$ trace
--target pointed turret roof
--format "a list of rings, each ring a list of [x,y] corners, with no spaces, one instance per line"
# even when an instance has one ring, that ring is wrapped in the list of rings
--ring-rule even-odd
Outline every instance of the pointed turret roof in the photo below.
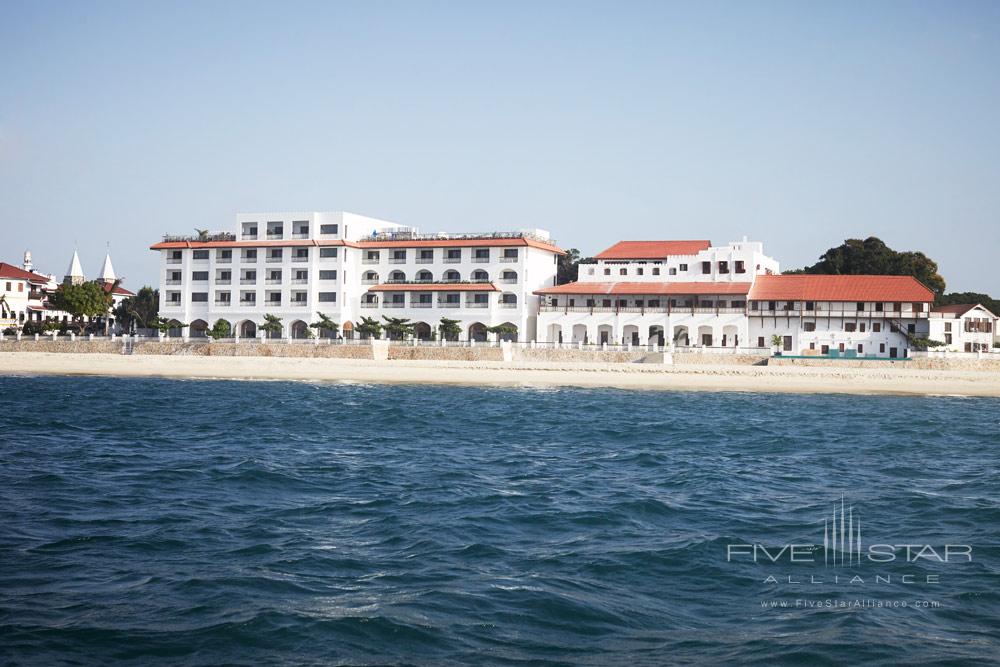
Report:
[[[113,283],[117,278],[113,268],[109,252],[105,257],[98,279],[107,283]]]
[[[75,249],[65,277],[68,281],[75,282],[77,281],[82,282],[84,279],[84,275],[78,253]]]

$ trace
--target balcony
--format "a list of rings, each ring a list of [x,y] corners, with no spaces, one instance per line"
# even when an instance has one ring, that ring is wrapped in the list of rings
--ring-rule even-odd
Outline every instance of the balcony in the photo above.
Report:
[[[379,280],[377,279],[364,278],[360,281],[362,285],[372,285],[379,284]]]
[[[466,301],[464,306],[467,308],[486,308],[490,305],[488,302],[484,302]]]
[[[267,240],[280,240],[284,238],[283,230],[279,229],[274,230],[269,230],[266,235]]]
[[[291,284],[295,285],[299,285],[308,284],[308,279],[302,278],[296,278],[291,280]]]
[[[293,263],[307,263],[309,259],[308,256],[295,256],[291,259]]]
[[[367,258],[367,257],[362,259],[362,264],[377,264],[381,261],[380,260],[379,258]]]
[[[182,262],[182,258],[173,258],[169,257],[165,260],[167,264],[181,264]]]
[[[503,284],[515,284],[517,283],[517,279],[515,278],[502,278],[498,281]]]
[[[229,264],[233,261],[231,257],[217,257],[216,259],[216,263]]]
[[[265,284],[270,285],[279,285],[283,282],[281,278],[270,278],[265,280]]]
[[[258,261],[258,257],[256,256],[245,256],[241,257],[241,262],[244,263],[257,263]]]
[[[359,304],[361,308],[377,308],[379,304],[375,301],[365,302],[367,301],[363,301]]]
[[[431,308],[433,304],[429,300],[424,302],[411,302],[410,305],[411,308]]]
[[[446,257],[443,259],[443,263],[460,263],[461,261],[461,257]]]
[[[392,257],[387,261],[391,264],[402,264],[406,263],[406,258],[404,257]]]
[[[279,307],[282,305],[282,301],[280,299],[276,300],[271,299],[273,300],[268,300],[265,302],[268,307]]]
[[[231,279],[217,279],[215,282],[216,285],[230,285],[231,283]]]
[[[166,285],[179,285],[183,282],[180,280],[168,279],[164,281]]]
[[[294,300],[291,302],[291,306],[296,307],[307,307],[308,305],[308,301],[304,299],[300,300]]]
[[[244,240],[258,240],[258,237],[259,238],[257,233],[243,233],[241,237],[243,241]]]
[[[460,302],[456,301],[438,301],[436,305],[440,308],[451,309],[457,309],[461,307]]]
[[[283,257],[279,256],[270,256],[266,258],[266,263],[281,263],[283,259]]]
[[[256,278],[241,278],[240,280],[240,284],[245,285],[254,285],[258,282]]]
[[[420,264],[428,264],[433,263],[433,257],[419,257],[415,259],[415,263]]]
[[[294,239],[308,239],[309,235],[308,230],[306,231],[301,231],[293,232],[292,237]]]
[[[214,304],[218,307],[227,307],[231,305],[231,300],[215,300]]]
[[[383,302],[383,308],[390,309],[399,309],[405,307],[405,303],[401,301],[397,302]]]
[[[517,308],[518,303],[514,302],[504,302],[502,301],[498,304],[500,308],[512,309]]]
[[[482,257],[480,256],[476,256],[472,258],[472,262],[475,263],[488,263],[490,260],[489,256]]]
[[[240,305],[243,306],[253,307],[257,305],[255,299],[240,299]]]
[[[502,263],[516,263],[520,257],[515,256],[511,257],[507,256],[503,256],[498,260]]]

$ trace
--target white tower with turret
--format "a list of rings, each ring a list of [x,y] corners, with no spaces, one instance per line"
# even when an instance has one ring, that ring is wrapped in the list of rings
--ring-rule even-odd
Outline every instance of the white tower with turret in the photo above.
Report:
[[[77,251],[75,250],[66,274],[64,277],[64,283],[67,283],[77,285],[85,283],[85,277],[83,273],[81,263]]]
[[[118,279],[113,268],[109,251],[104,260],[98,279],[100,281],[108,284],[112,284]]]

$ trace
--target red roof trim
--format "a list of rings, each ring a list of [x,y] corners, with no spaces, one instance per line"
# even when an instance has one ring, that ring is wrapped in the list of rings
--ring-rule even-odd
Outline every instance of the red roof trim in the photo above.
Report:
[[[0,262],[0,278],[10,279],[25,280],[32,283],[39,284],[47,284],[49,281],[49,277],[27,271],[13,265],[4,262]]]
[[[528,246],[562,255],[567,253],[554,245],[522,238],[492,239],[468,240],[453,239],[392,241],[355,241],[307,239],[296,240],[254,241],[218,241],[206,242],[184,241],[160,242],[150,246],[150,250],[179,249],[229,248],[275,247],[340,246],[375,249],[384,248],[459,247],[503,247]]]

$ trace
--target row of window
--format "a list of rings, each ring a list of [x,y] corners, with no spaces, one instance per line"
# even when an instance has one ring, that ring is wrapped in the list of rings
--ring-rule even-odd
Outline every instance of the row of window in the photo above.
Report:
[[[280,221],[271,221],[266,223],[265,230],[267,239],[284,239],[284,223]],[[242,239],[247,240],[256,240],[259,235],[259,224],[255,222],[243,222],[242,227]],[[309,221],[292,221],[292,238],[308,238],[309,232]],[[336,235],[338,231],[338,224],[320,224],[320,235]]]
[[[231,304],[233,295],[228,291],[216,291],[213,302],[218,306],[227,306]],[[241,291],[239,295],[240,304],[254,306],[257,302],[257,293],[253,291]],[[283,300],[281,292],[266,292],[264,303],[271,306],[281,306]],[[293,291],[290,296],[291,305],[305,305],[308,301],[308,294],[303,291]],[[322,303],[335,303],[337,299],[336,292],[319,292],[317,296],[318,301]],[[191,303],[209,303],[209,292],[191,292]],[[181,306],[181,292],[167,292],[167,303],[172,306]]]
[[[805,311],[817,311],[816,302],[812,301],[799,302],[791,301],[755,301],[750,301],[750,309],[754,311],[760,310],[777,311],[775,310],[787,311],[798,310],[796,303],[803,303]],[[872,302],[868,304],[864,302],[856,302],[855,311],[842,310],[837,312],[899,312],[903,310],[901,302]],[[912,312],[923,312],[925,303],[919,302],[910,303]],[[868,305],[873,306],[868,309]]]
[[[416,263],[433,263],[435,256],[435,249],[421,249],[414,251]],[[388,263],[405,263],[408,258],[408,250],[394,250],[387,253]],[[443,249],[445,262],[457,263],[462,260],[462,248],[457,248]],[[491,249],[472,249],[471,261],[476,262],[489,262],[491,258]],[[378,250],[366,250],[362,257],[362,262],[368,264],[381,263],[382,253]],[[505,248],[498,259],[502,262],[516,262],[519,256],[518,248]],[[259,248],[245,248],[240,251],[241,262],[256,262]],[[233,249],[217,249],[216,254],[216,261],[222,263],[232,262],[233,256]],[[279,260],[283,258],[285,248],[266,248],[266,256],[268,260]],[[309,256],[309,247],[291,248],[293,259],[307,260]],[[320,247],[320,258],[337,258],[339,247]],[[192,250],[192,260],[209,260],[211,251],[205,248]],[[183,258],[183,250],[169,250],[167,256],[168,263],[180,263]]]
[[[482,269],[471,272],[470,280],[476,282],[490,282],[490,276],[488,272]],[[455,270],[447,270],[442,275],[442,282],[457,282],[462,280],[461,272]],[[364,284],[375,284],[379,282],[380,275],[375,271],[367,271],[361,275]],[[418,282],[434,282],[433,272],[426,270],[416,272],[414,280]],[[500,273],[500,281],[506,283],[513,283],[517,281],[518,276],[516,271],[505,270]],[[396,270],[388,274],[388,282],[407,282],[406,272]]]
[[[742,274],[746,273],[745,261],[741,260],[735,260],[731,269],[729,261],[717,261],[717,274],[727,274],[731,273]],[[639,276],[646,275],[645,271],[647,267],[641,266],[619,267],[617,275],[622,276],[634,275]],[[667,274],[673,276],[683,273],[689,273],[689,265],[684,262],[675,267],[670,267]],[[701,274],[712,274],[712,261],[703,261],[701,265]],[[653,266],[649,275],[657,276],[661,275],[661,267]],[[605,266],[602,275],[609,276],[613,275],[613,268]],[[596,267],[589,267],[586,275],[595,275]]]
[[[435,249],[418,249],[413,251],[417,263],[430,263],[434,261]],[[487,262],[491,260],[491,248],[473,248],[471,258],[472,262]],[[404,249],[386,251],[387,258],[390,263],[403,263],[407,261],[408,251]],[[458,262],[462,260],[462,248],[445,248],[443,258],[447,262]],[[381,261],[381,250],[365,250],[362,259],[363,263],[373,264]],[[503,248],[500,257],[500,261],[512,262],[518,259],[519,253],[517,248]]]
[[[665,302],[672,308],[731,308],[744,309],[746,305],[746,300],[734,300],[728,301],[723,299],[713,300],[691,298],[687,299],[681,298],[665,300],[657,299],[595,299],[591,298],[585,299],[568,298],[562,305],[569,307],[636,308],[659,308],[666,307]],[[551,298],[549,303],[550,307],[559,307],[561,302],[559,298]]]
[[[254,269],[241,269],[240,274],[240,282],[244,284],[257,282],[258,271]],[[264,272],[267,282],[272,284],[281,283],[284,274],[282,269],[271,269]],[[216,284],[228,284],[232,279],[232,270],[220,269],[216,273],[215,280]],[[308,270],[300,269],[290,271],[293,282],[304,283],[308,281]],[[338,271],[334,270],[319,270],[318,275],[320,281],[329,281],[336,280]],[[209,271],[191,271],[191,282],[207,282],[209,278]],[[180,284],[182,280],[182,271],[167,271],[167,284]]]

